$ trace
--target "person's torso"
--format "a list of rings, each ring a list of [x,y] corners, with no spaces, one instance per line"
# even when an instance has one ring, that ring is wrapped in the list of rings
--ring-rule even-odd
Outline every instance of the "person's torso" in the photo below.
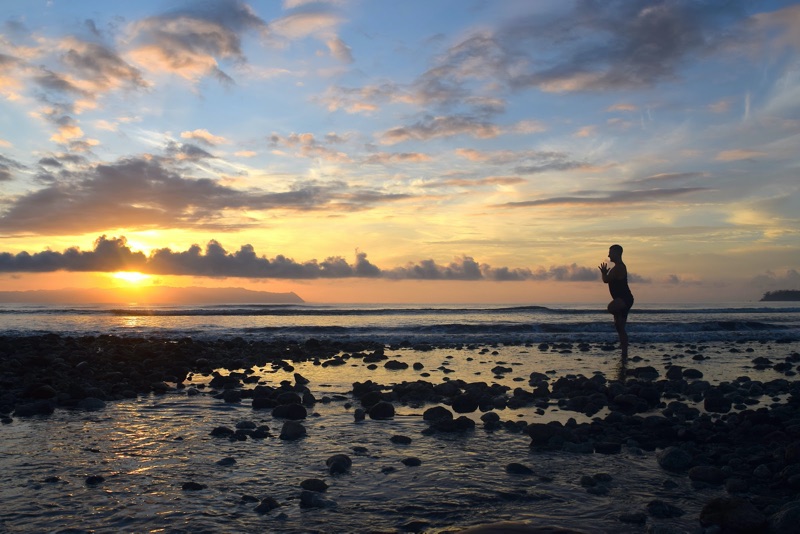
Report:
[[[608,284],[610,293],[613,299],[622,298],[627,301],[633,301],[633,296],[628,284],[627,279],[627,275],[623,278],[614,278],[610,279]]]

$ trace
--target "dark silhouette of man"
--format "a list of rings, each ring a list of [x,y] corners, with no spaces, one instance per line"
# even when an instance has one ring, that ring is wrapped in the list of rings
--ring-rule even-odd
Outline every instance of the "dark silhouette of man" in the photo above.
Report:
[[[610,247],[608,258],[615,265],[610,269],[605,261],[599,267],[603,282],[608,285],[612,299],[607,308],[609,313],[613,315],[615,328],[618,334],[623,357],[627,357],[628,349],[628,337],[626,331],[626,325],[629,311],[634,303],[634,298],[628,285],[627,276],[627,269],[622,259],[623,248],[616,243]]]

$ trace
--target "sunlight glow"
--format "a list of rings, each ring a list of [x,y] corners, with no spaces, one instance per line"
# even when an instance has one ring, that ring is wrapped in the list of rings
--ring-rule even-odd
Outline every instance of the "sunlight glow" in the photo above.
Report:
[[[113,278],[127,282],[131,284],[139,284],[151,278],[151,276],[147,274],[136,272],[121,271],[113,274]]]

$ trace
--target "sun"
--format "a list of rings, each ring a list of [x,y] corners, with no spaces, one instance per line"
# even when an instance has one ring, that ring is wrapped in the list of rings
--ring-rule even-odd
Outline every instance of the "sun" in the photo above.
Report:
[[[151,277],[150,275],[138,272],[121,271],[113,273],[113,278],[126,282],[130,284],[140,284],[150,279]]]

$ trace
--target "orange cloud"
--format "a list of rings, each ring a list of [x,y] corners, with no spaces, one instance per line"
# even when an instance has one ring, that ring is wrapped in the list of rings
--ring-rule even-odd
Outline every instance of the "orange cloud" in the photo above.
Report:
[[[715,158],[718,161],[736,161],[749,159],[764,156],[764,152],[746,149],[736,149],[719,152]]]

